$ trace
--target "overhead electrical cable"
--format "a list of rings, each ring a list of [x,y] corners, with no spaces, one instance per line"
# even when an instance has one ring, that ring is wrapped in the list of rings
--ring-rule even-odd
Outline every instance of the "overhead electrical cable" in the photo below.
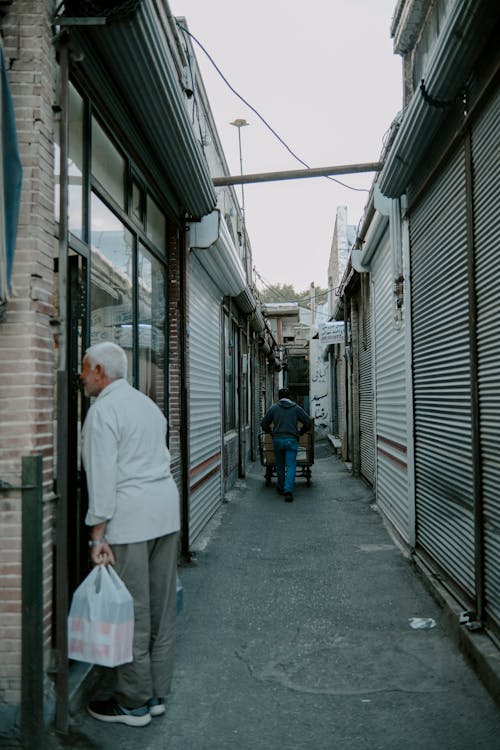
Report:
[[[176,23],[179,29],[186,34],[196,43],[206,56],[224,82],[228,87],[261,121],[293,157],[307,169],[311,169],[310,165],[300,158],[288,145],[283,139],[258,111],[255,107],[252,106],[230,83],[216,63],[214,59],[200,41],[185,27],[181,25],[176,18]],[[349,185],[331,176],[325,176],[326,178],[339,184],[348,189],[359,192],[369,192],[369,189],[357,188]]]
[[[284,302],[289,303],[298,302],[296,303],[306,302],[312,298],[309,296],[305,296],[298,299],[290,300],[277,288],[278,284],[272,284],[264,279],[255,266],[252,267],[255,274],[259,279],[263,285],[265,287],[269,290],[274,292],[276,296],[280,297]],[[315,300],[326,297],[332,291],[337,295],[339,287],[329,287],[329,288],[320,292],[315,294]],[[308,295],[308,292],[306,291],[301,293]],[[264,303],[265,304],[273,304],[271,303]]]

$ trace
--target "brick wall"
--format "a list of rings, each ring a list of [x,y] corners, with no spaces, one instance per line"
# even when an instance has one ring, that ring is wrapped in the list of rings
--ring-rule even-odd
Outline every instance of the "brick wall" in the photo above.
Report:
[[[51,498],[53,469],[54,349],[49,322],[52,310],[53,272],[53,131],[52,106],[54,98],[55,52],[51,42],[50,15],[54,4],[49,0],[15,0],[3,22],[4,51],[14,103],[19,147],[23,169],[23,179],[18,234],[13,270],[13,295],[8,307],[7,320],[0,324],[0,478],[14,485],[21,484],[21,456],[43,453],[44,502],[44,586],[45,612],[44,631],[48,654],[50,642],[50,614],[52,563],[51,533],[54,508]],[[19,493],[0,494],[0,642],[4,651],[0,656],[0,705],[18,703],[20,698],[21,604],[21,499]]]

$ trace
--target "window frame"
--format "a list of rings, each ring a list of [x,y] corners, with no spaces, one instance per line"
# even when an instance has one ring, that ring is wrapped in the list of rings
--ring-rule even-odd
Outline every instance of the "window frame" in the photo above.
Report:
[[[87,287],[89,291],[92,271],[91,223],[92,195],[96,196],[133,237],[132,268],[132,313],[133,317],[132,346],[132,382],[135,388],[140,388],[139,375],[139,335],[138,280],[137,265],[141,244],[163,268],[165,314],[162,329],[165,354],[164,358],[163,387],[164,400],[163,411],[168,417],[169,369],[169,266],[168,262],[169,240],[172,225],[167,206],[163,204],[152,183],[147,180],[139,166],[131,157],[112,131],[98,108],[88,95],[72,80],[70,84],[82,102],[82,122],[81,126],[83,159],[81,236],[68,232],[68,248],[87,258]],[[124,161],[124,180],[122,205],[109,193],[92,172],[92,125],[94,119]],[[147,234],[147,212],[148,196],[165,217],[165,231],[164,244],[161,249]],[[133,212],[132,191],[134,183],[140,190],[141,218],[136,217]],[[90,291],[86,297],[87,333],[88,341],[84,342],[86,348],[90,342]],[[56,214],[54,236],[59,238],[59,222]],[[55,179],[58,180],[58,165],[54,164]]]

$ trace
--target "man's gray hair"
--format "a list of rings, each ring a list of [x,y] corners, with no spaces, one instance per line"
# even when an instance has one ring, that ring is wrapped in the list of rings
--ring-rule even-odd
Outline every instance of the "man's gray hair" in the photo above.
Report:
[[[83,358],[88,360],[92,368],[95,368],[97,364],[101,365],[106,376],[113,379],[120,378],[126,378],[127,372],[127,357],[125,351],[119,346],[112,342],[106,341],[95,344],[87,349]]]

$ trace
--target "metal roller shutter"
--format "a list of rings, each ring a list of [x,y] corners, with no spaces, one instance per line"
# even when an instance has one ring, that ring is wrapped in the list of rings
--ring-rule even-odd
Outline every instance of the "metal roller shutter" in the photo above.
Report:
[[[348,429],[345,423],[346,406],[345,401],[345,349],[344,345],[338,345],[338,350],[336,364],[336,382],[337,404],[336,414],[337,434],[339,438],[343,439],[344,432]]]
[[[370,287],[368,283],[364,284],[365,292],[361,297],[361,306],[358,324],[359,361],[360,377],[359,387],[360,391],[359,397],[360,437],[360,471],[362,475],[369,483],[373,485],[375,473],[374,426],[373,372],[372,357],[371,311],[370,292]]]
[[[500,243],[500,182],[498,176],[498,165],[500,161],[500,95],[498,91],[493,100],[481,116],[472,131],[473,186],[475,264],[477,311],[478,371],[480,414],[480,432],[482,468],[485,603],[487,612],[500,624],[500,383],[499,377],[500,367],[500,307],[498,303],[498,290],[500,286],[500,266],[498,262],[498,250]]]
[[[471,595],[474,590],[474,530],[472,496],[470,348],[466,229],[465,168],[464,156],[462,147],[443,168],[442,172],[410,215],[410,233],[412,280],[415,460],[417,542]]]
[[[382,511],[408,543],[410,538],[408,499],[406,402],[405,331],[394,326],[394,273],[388,231],[378,247],[372,264],[374,332],[376,416],[375,422],[377,451],[376,468],[377,502]]]
[[[353,468],[356,466],[356,471],[360,471],[360,406],[359,360],[359,315],[360,297],[359,292],[355,297],[351,299],[350,306],[351,346],[352,357],[349,372],[349,403],[350,413],[349,425],[350,435],[349,433],[350,446],[348,460],[352,462]]]
[[[220,303],[221,299],[220,292],[207,276],[196,257],[192,254],[190,266],[189,315],[190,325],[189,348],[190,382],[190,509],[189,516],[190,542],[194,540],[222,502],[222,458],[221,454],[222,438],[221,332]]]
[[[253,444],[253,459],[256,460],[259,458],[259,442],[258,444],[260,429],[260,377],[260,360],[257,345],[254,343],[251,348],[251,376],[252,398],[251,407],[252,405],[253,432],[252,436]]]

